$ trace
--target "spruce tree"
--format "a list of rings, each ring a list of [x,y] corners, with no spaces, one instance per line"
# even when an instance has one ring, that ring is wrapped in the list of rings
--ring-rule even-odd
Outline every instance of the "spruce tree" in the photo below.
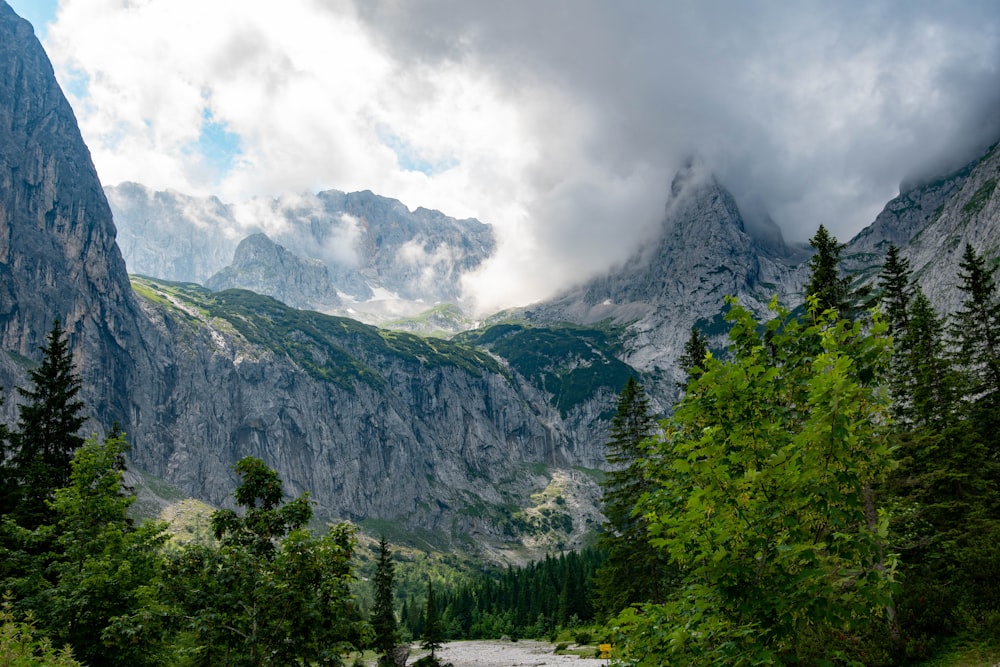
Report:
[[[643,442],[655,434],[655,424],[643,386],[630,376],[619,397],[616,413],[612,421],[606,459],[612,468],[603,481],[602,507],[606,520],[600,544],[607,552],[607,559],[598,572],[598,606],[601,616],[609,617],[632,603],[661,600],[664,586],[664,558],[649,545],[645,520],[633,513],[640,496],[649,489],[641,470],[644,456]]]
[[[903,336],[909,328],[909,312],[910,302],[913,295],[912,273],[908,259],[900,256],[898,248],[894,245],[890,245],[881,271],[878,279],[881,292],[881,302],[884,307],[890,334],[897,336]]]
[[[806,289],[806,296],[813,296],[817,298],[820,313],[832,309],[842,318],[851,315],[852,306],[851,302],[850,277],[840,277],[840,254],[845,246],[829,233],[825,226],[820,225],[815,235],[808,242],[817,251],[809,261],[810,277]]]
[[[972,395],[996,394],[1000,388],[1000,302],[997,297],[997,289],[994,277],[997,268],[988,266],[984,257],[976,253],[972,246],[967,243],[960,265],[959,288],[966,295],[961,307],[954,315],[952,333],[957,343],[959,360],[967,369],[973,382],[971,389]]]
[[[704,363],[705,356],[709,351],[707,337],[699,331],[696,327],[692,326],[690,336],[684,347],[683,354],[679,357],[678,362],[681,371],[685,373],[685,378],[682,388],[701,370]]]
[[[918,286],[913,297],[908,327],[902,334],[894,355],[899,361],[892,375],[901,375],[898,385],[902,395],[897,398],[897,405],[902,398],[902,415],[907,422],[919,426],[943,426],[950,422],[954,412],[957,395],[956,379],[946,347],[943,318],[939,317],[923,291]]]
[[[10,508],[10,515],[23,527],[34,529],[43,524],[51,523],[52,515],[46,504],[56,489],[69,484],[72,455],[85,441],[78,433],[86,418],[82,414],[85,405],[78,398],[82,383],[74,371],[72,359],[63,330],[57,318],[47,338],[47,344],[40,348],[43,358],[39,367],[29,373],[33,386],[28,389],[19,388],[18,392],[27,402],[20,404],[17,429],[12,438],[11,476],[16,485],[16,505]]]
[[[431,660],[436,663],[435,651],[443,646],[444,636],[444,630],[443,623],[438,611],[432,582],[428,581],[426,602],[425,607],[422,648],[430,651]]]
[[[398,641],[398,631],[394,608],[395,569],[390,548],[386,538],[382,536],[379,543],[379,554],[374,577],[374,602],[372,616],[372,624],[375,634],[375,647],[379,655],[379,666],[385,666],[394,665],[393,652]]]

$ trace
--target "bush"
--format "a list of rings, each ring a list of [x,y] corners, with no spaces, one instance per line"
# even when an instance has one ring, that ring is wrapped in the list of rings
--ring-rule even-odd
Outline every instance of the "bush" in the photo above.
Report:
[[[563,642],[558,644],[555,647],[555,652],[557,652],[564,651],[568,649],[568,643]]]
[[[582,645],[586,644],[590,644],[592,640],[592,636],[590,632],[585,631],[581,631],[576,634],[575,639],[577,644]]]

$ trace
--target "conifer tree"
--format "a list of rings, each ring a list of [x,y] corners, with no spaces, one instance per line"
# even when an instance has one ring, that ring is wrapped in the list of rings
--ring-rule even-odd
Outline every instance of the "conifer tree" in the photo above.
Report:
[[[655,424],[644,388],[631,376],[619,396],[616,414],[612,420],[606,458],[612,468],[603,482],[602,506],[606,521],[600,543],[607,551],[607,559],[598,572],[598,608],[602,616],[611,616],[632,603],[659,600],[663,592],[665,559],[649,546],[645,520],[633,512],[639,499],[648,488],[642,472],[643,442],[655,433]]]
[[[685,344],[683,352],[678,361],[680,368],[685,373],[685,379],[682,388],[686,385],[696,373],[698,369],[703,370],[704,359],[709,350],[707,337],[699,331],[696,327],[692,326],[690,336],[688,340]]]
[[[990,267],[983,256],[975,252],[971,245],[967,244],[960,264],[959,287],[966,295],[961,307],[955,314],[951,332],[958,345],[958,359],[969,372],[973,382],[972,393],[977,396],[986,393],[995,394],[1000,390],[1000,302],[997,297],[995,278],[996,267]]]
[[[436,662],[435,651],[443,646],[444,636],[444,629],[442,620],[438,609],[432,582],[428,581],[426,602],[425,607],[422,648],[430,651],[431,660]]]
[[[890,245],[881,271],[878,279],[881,292],[881,301],[885,309],[886,319],[889,326],[889,333],[896,336],[902,336],[907,332],[909,325],[909,312],[910,302],[913,295],[912,273],[908,259],[900,256],[898,248],[894,245]]]
[[[809,261],[810,277],[806,289],[806,296],[816,296],[820,313],[833,308],[842,318],[850,315],[852,309],[850,283],[850,277],[840,277],[840,254],[845,246],[829,233],[825,226],[820,225],[816,233],[808,242],[817,251]]]
[[[395,569],[390,548],[386,538],[382,536],[379,543],[379,554],[374,577],[374,602],[372,616],[372,624],[375,634],[375,647],[379,655],[379,666],[394,665],[393,653],[398,641],[398,629],[394,609]]]
[[[902,332],[895,355],[900,360],[893,374],[902,376],[897,383],[902,394],[902,415],[907,422],[918,426],[943,426],[951,420],[955,409],[957,382],[946,347],[943,319],[937,315],[931,303],[921,289],[917,286],[912,302],[906,330]]]
[[[17,389],[26,402],[19,406],[19,418],[12,445],[11,476],[16,485],[16,504],[8,509],[15,521],[26,528],[33,529],[52,521],[52,513],[45,504],[56,488],[67,486],[70,478],[70,463],[74,453],[85,441],[78,433],[86,418],[82,414],[85,405],[77,398],[81,388],[81,381],[74,371],[71,356],[63,330],[57,318],[47,338],[47,344],[40,348],[43,358],[39,367],[30,371],[31,389]]]

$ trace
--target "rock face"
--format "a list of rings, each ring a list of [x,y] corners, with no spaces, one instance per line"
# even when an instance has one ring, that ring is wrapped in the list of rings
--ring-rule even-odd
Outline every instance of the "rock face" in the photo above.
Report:
[[[88,387],[87,398],[97,421],[106,425],[129,416],[128,394],[136,383],[135,369],[144,365],[140,359],[143,343],[137,318],[138,310],[116,242],[111,214],[69,104],[56,83],[50,64],[30,25],[0,1],[0,350],[0,384],[8,389],[24,382],[26,364],[39,359],[39,349],[57,317],[68,334],[75,362]],[[16,401],[9,398],[4,409],[12,416]]]
[[[264,233],[258,233],[247,237],[237,246],[232,264],[210,278],[205,285],[211,289],[240,288],[271,296],[292,307],[330,311],[342,305],[325,264],[319,260],[303,260],[269,239]]]
[[[248,288],[303,307],[344,314],[349,312],[374,321],[415,314],[440,302],[460,303],[462,275],[478,267],[496,248],[492,228],[475,220],[456,220],[437,211],[419,208],[412,212],[399,201],[364,192],[346,193],[333,190],[307,195],[225,205],[215,198],[195,198],[172,192],[153,192],[138,184],[128,183],[105,189],[119,230],[119,242],[131,273],[175,281]],[[257,259],[273,259],[273,254],[242,254],[233,258],[242,239],[262,233],[302,262],[294,267],[287,257],[284,269],[306,268],[318,261],[328,269],[329,287],[322,293],[313,276],[301,276],[310,286],[293,297],[281,275],[270,272],[274,265],[250,266]]]
[[[527,309],[528,318],[545,321],[564,320],[588,323],[610,318],[626,328],[624,360],[635,367],[660,378],[656,389],[662,403],[670,404],[677,392],[676,362],[694,325],[718,342],[722,343],[725,330],[720,315],[725,295],[733,295],[754,312],[763,314],[770,299],[777,294],[786,306],[799,302],[804,281],[797,266],[807,257],[801,250],[786,246],[774,224],[759,224],[751,234],[732,195],[709,173],[692,163],[679,172],[673,182],[658,238],[651,240],[621,268],[575,289],[554,301]]]
[[[957,288],[960,259],[967,244],[971,244],[979,253],[994,261],[1000,256],[1000,195],[997,191],[997,182],[1000,177],[1000,148],[995,143],[985,154],[958,171],[926,184],[914,186],[889,202],[873,224],[849,243],[844,252],[853,268],[869,278],[877,274],[889,244],[894,244],[901,249],[901,255],[909,260],[917,281],[940,313],[950,313],[958,309],[963,296]]]

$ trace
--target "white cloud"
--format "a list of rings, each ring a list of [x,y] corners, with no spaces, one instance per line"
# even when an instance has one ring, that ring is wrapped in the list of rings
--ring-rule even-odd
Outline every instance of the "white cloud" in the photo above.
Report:
[[[968,156],[1000,133],[1000,18],[993,2],[765,2],[500,2],[464,0],[284,0],[61,0],[58,20],[50,26],[45,44],[68,91],[101,178],[109,185],[125,180],[233,201],[334,188],[346,191],[368,189],[404,202],[494,224],[499,232],[499,256],[467,282],[481,306],[496,307],[539,299],[624,259],[661,216],[672,172],[690,152],[699,152],[737,196],[763,201],[789,237],[803,241],[823,222],[844,241],[870,221],[904,177],[926,175]],[[212,153],[220,139],[240,152],[220,158]]]

